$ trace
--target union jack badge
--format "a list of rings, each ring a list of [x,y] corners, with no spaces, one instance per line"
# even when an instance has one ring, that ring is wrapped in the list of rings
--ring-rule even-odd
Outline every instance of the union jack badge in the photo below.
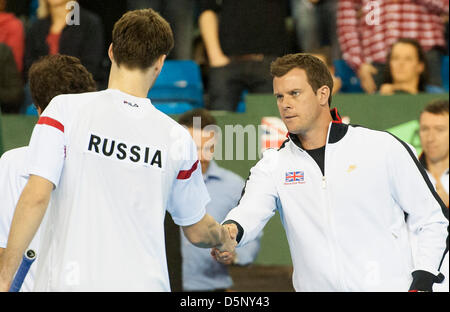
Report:
[[[304,183],[304,171],[294,171],[292,172],[286,172],[285,177],[285,184],[289,184]]]

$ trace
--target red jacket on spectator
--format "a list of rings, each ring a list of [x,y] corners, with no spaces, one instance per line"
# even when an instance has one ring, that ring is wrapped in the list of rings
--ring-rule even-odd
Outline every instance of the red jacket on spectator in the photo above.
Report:
[[[386,63],[386,55],[391,45],[401,38],[412,38],[417,40],[425,51],[438,47],[445,48],[444,27],[443,17],[449,13],[449,0],[339,0],[337,16],[338,37],[344,59],[356,72],[362,63]]]
[[[0,42],[5,44],[9,46],[13,52],[14,58],[16,62],[18,70],[21,72],[23,68],[23,64],[24,52],[25,41],[24,28],[22,22],[13,14],[4,12],[0,12]]]

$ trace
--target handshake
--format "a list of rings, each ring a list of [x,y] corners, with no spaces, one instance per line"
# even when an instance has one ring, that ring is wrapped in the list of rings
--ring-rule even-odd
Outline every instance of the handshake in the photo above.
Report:
[[[238,234],[238,227],[234,224],[226,224],[222,226],[221,245],[211,249],[211,256],[217,261],[223,264],[228,265],[233,264],[236,257],[235,248],[237,244],[236,238]]]

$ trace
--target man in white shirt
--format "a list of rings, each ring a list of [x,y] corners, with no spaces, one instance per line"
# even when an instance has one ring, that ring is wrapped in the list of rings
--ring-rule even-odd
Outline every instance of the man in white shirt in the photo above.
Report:
[[[449,206],[449,104],[448,100],[437,100],[430,103],[426,106],[421,114],[419,119],[420,127],[419,133],[423,152],[419,159],[429,175],[430,179],[435,187],[437,192],[447,207]]]
[[[221,167],[213,160],[214,150],[217,140],[216,136],[218,127],[214,118],[206,109],[194,109],[183,114],[178,120],[180,124],[187,127],[196,144],[204,181],[211,199],[206,208],[207,212],[219,222],[223,221],[229,211],[236,206],[239,201],[244,185],[243,179],[231,171]],[[198,248],[189,243],[186,238],[181,237],[181,246],[183,261],[183,291],[204,291],[213,292],[225,291],[234,285],[227,266],[232,264],[241,266],[250,265],[256,258],[260,248],[261,232],[258,238],[241,248],[236,248],[232,258],[225,265],[213,260],[208,250]]]
[[[30,143],[30,155],[34,155],[29,167],[30,178],[19,200],[13,220],[6,250],[0,258],[0,290],[7,290],[22,254],[34,235],[43,217],[53,188],[52,201],[46,216],[46,224],[41,237],[40,259],[37,269],[35,291],[170,291],[164,244],[164,218],[166,210],[170,212],[175,223],[181,226],[190,242],[200,247],[215,247],[232,252],[236,243],[226,228],[219,224],[204,211],[209,197],[202,178],[195,145],[187,131],[169,117],[154,108],[146,97],[162,68],[165,58],[173,46],[173,36],[169,24],[152,9],[127,12],[114,26],[112,43],[108,53],[112,63],[108,89],[100,92],[59,96],[52,100],[35,127]]]
[[[35,105],[39,115],[45,110],[52,98],[61,94],[74,94],[96,91],[96,85],[92,76],[76,57],[61,55],[50,55],[44,57],[32,65],[28,74],[31,94]],[[1,255],[6,247],[10,228],[17,202],[29,178],[27,168],[30,160],[28,154],[28,147],[22,147],[6,151],[0,159],[0,253]],[[22,286],[21,291],[32,291],[34,284],[34,277],[36,269],[36,265],[32,265],[29,272],[26,277]],[[30,244],[29,248],[37,252],[39,247],[39,230]]]
[[[419,119],[420,127],[419,134],[423,151],[419,159],[421,163],[425,168],[430,179],[440,197],[448,209],[449,205],[449,102],[447,99],[431,101],[424,109],[421,114]],[[446,277],[443,283],[434,285],[433,291],[449,291],[449,261],[448,250],[442,262],[441,271]]]
[[[431,184],[411,147],[388,133],[342,123],[336,109],[330,112],[331,94],[333,86],[332,78],[325,64],[315,57],[305,54],[291,54],[277,59],[270,68],[274,79],[274,92],[281,117],[289,131],[289,136],[279,150],[267,150],[263,157],[252,169],[239,205],[228,214],[225,222],[236,237],[240,246],[254,239],[270,218],[279,210],[289,243],[294,269],[293,280],[294,288],[299,291],[431,291],[434,282],[442,282],[443,277],[439,270],[446,247],[448,212]],[[409,235],[410,230],[418,236],[418,247],[414,260]],[[230,254],[213,251],[219,261],[225,261]],[[409,216],[405,223],[405,213]]]

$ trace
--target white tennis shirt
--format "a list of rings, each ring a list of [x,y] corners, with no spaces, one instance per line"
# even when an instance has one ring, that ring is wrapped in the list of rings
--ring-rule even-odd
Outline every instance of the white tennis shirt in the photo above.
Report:
[[[30,164],[29,174],[41,176],[56,185],[47,214],[47,223],[41,234],[40,256],[37,270],[35,291],[170,291],[166,260],[164,230],[164,216],[167,209],[176,223],[181,226],[193,225],[203,218],[209,197],[202,178],[195,145],[187,131],[173,120],[153,107],[149,99],[135,97],[116,90],[109,89],[104,91],[74,95],[64,95],[54,98],[40,118],[33,132],[30,144],[30,155],[34,155]]]
[[[11,150],[4,153],[0,159],[0,248],[6,248],[12,220],[14,215],[15,208],[19,198],[28,180],[27,168],[28,162],[28,147],[23,147]],[[36,270],[36,263],[33,263],[26,277],[22,286],[21,291],[26,292],[33,290],[34,282],[34,278]],[[39,255],[38,251],[39,241],[39,230],[28,247],[32,249]]]

